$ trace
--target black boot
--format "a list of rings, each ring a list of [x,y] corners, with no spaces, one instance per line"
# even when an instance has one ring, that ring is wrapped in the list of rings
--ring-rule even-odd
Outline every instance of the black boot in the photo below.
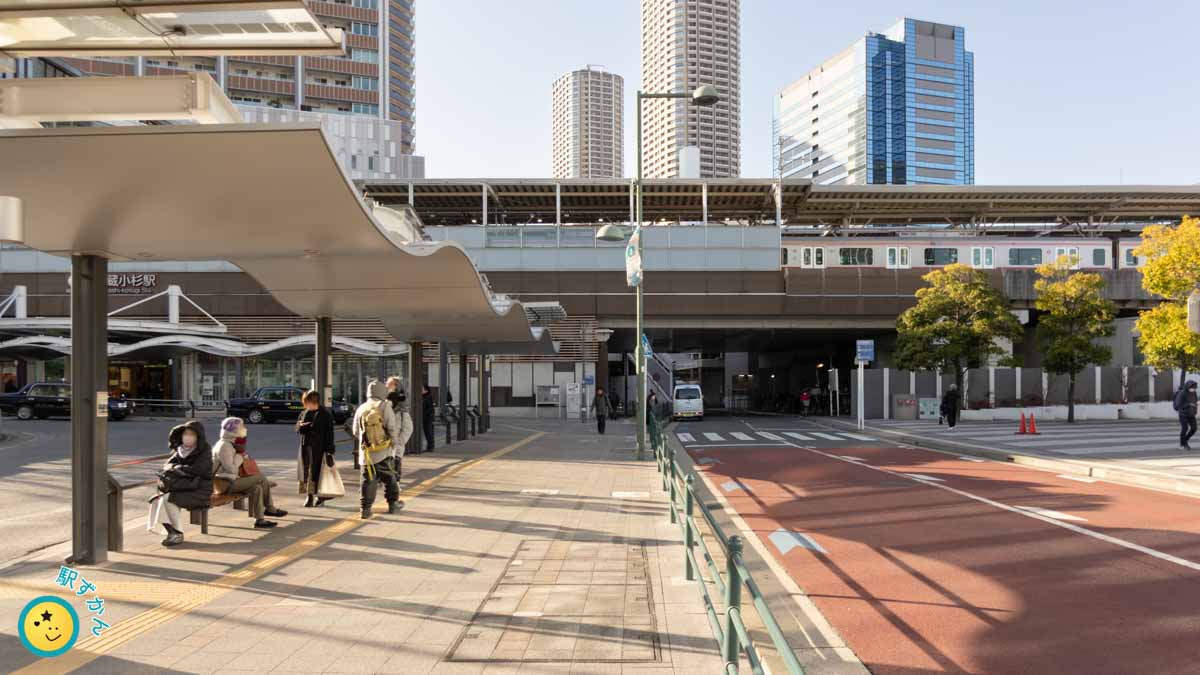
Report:
[[[404,502],[400,500],[395,500],[397,501],[389,502],[388,509],[388,514],[393,514],[397,513],[404,508]]]
[[[317,501],[315,495],[311,494],[308,494],[305,502],[303,507],[309,507],[309,508],[313,507],[317,505]]]
[[[370,507],[366,507],[361,509],[361,520],[367,520],[372,517],[372,511]]]
[[[259,529],[267,529],[276,527],[277,523],[276,522],[264,519],[256,519],[253,527]]]

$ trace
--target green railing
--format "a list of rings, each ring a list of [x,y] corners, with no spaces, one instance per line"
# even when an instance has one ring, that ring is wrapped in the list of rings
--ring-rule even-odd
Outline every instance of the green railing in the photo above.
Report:
[[[739,535],[726,536],[711,512],[697,496],[694,487],[695,475],[690,473],[681,479],[682,472],[676,462],[674,450],[668,447],[665,434],[665,419],[648,415],[649,437],[663,481],[663,489],[669,494],[671,522],[680,524],[684,539],[686,580],[698,580],[712,633],[720,646],[727,675],[736,675],[741,652],[745,654],[753,673],[759,675],[764,673],[760,656],[748,633],[741,611],[741,598],[743,586],[748,592],[752,603],[775,648],[790,675],[804,675],[804,670],[783,634],[762,593],[744,564],[742,539]],[[697,507],[716,540],[722,547],[726,561],[724,577],[701,533],[694,517]],[[725,615],[722,621],[707,585],[698,573],[701,567],[695,555],[698,547],[713,583],[724,598]]]

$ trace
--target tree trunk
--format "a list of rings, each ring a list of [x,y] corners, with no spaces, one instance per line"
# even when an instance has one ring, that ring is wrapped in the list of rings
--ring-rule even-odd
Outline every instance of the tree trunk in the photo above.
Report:
[[[968,405],[964,395],[964,383],[965,369],[961,367],[959,363],[956,362],[955,367],[955,382],[958,394],[959,404],[959,410],[964,410],[968,408]]]
[[[1075,399],[1076,373],[1069,373],[1068,394],[1068,423],[1075,423]]]

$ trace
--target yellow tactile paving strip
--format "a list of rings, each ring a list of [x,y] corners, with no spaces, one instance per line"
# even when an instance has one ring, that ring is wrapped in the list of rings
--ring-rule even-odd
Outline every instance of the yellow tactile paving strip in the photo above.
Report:
[[[98,638],[81,639],[71,651],[54,659],[43,659],[13,673],[24,675],[46,675],[68,673],[83,666],[177,617],[185,615],[244,585],[260,578],[277,568],[298,559],[365,523],[356,512],[303,540],[254,561],[243,567],[205,584],[173,584],[178,594],[162,604],[115,625]],[[441,474],[410,487],[402,492],[402,499],[415,499],[435,486],[480,463],[506,455],[545,435],[545,432],[537,432],[509,445],[451,468]],[[21,583],[0,582],[0,592],[29,592]]]

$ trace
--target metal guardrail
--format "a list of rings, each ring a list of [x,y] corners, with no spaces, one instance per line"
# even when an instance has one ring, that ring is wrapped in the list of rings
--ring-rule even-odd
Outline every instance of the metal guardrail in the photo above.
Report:
[[[688,473],[685,478],[675,459],[675,451],[667,446],[663,421],[651,415],[648,419],[649,433],[659,470],[670,501],[670,521],[680,525],[684,537],[685,553],[685,578],[699,582],[705,608],[713,634],[721,648],[727,675],[737,675],[740,655],[744,653],[755,675],[765,674],[761,659],[742,617],[741,605],[742,588],[746,589],[756,612],[790,675],[804,675],[804,671],[767,604],[763,594],[744,563],[742,538],[737,535],[727,536],[707,506],[695,495],[695,473]],[[716,539],[722,547],[726,561],[724,577],[701,533],[694,516],[697,508]],[[698,577],[701,566],[696,556],[698,547],[713,583],[724,598],[725,614],[723,623],[703,578]]]

